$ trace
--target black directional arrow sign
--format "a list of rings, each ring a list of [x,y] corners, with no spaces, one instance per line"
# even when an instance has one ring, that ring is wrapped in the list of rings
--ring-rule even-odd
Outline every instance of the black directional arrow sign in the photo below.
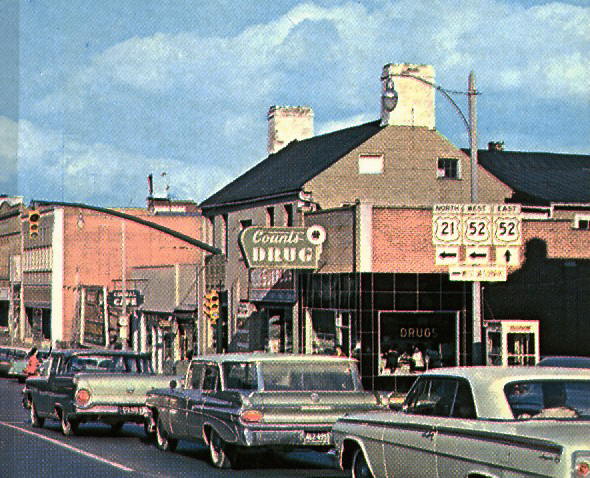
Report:
[[[479,253],[474,251],[468,256],[471,257],[473,259],[479,258],[483,258],[487,257],[487,253]]]
[[[453,257],[457,257],[457,253],[453,252],[450,252],[444,251],[438,256],[444,259]]]
[[[438,265],[444,265],[457,264],[459,261],[459,247],[448,246],[446,247],[436,247],[435,263]]]
[[[508,263],[510,262],[511,255],[512,255],[510,251],[511,250],[506,250],[504,254],[507,264]]]

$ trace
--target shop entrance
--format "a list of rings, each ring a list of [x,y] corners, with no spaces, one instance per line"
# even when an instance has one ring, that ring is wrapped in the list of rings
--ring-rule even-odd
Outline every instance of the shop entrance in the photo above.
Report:
[[[359,338],[357,322],[354,318],[354,312],[345,310],[317,309],[311,309],[306,315],[306,353],[321,354],[336,354],[338,347],[345,356],[352,356],[358,351],[357,346],[359,342]]]
[[[486,365],[534,365],[538,362],[540,357],[539,342],[539,321],[533,320],[495,320],[486,322]]]

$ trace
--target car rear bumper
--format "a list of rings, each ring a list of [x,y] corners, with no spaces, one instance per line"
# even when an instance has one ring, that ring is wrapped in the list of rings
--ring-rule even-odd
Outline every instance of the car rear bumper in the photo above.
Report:
[[[258,446],[282,446],[298,448],[299,447],[328,447],[332,445],[332,438],[331,425],[316,425],[318,426],[294,427],[269,427],[253,429],[249,428],[244,429],[242,438],[245,446],[257,447]]]
[[[98,405],[86,408],[78,408],[69,416],[72,418],[76,418],[83,421],[106,421],[106,419],[118,418],[123,421],[136,422],[142,422],[148,414],[148,410],[146,406],[128,405]]]

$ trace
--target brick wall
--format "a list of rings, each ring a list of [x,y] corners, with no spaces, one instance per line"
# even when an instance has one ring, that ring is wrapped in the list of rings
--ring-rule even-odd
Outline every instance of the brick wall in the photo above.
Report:
[[[432,210],[426,209],[373,208],[373,272],[401,272],[416,273],[447,272],[448,266],[434,266],[435,256],[435,248],[432,244]],[[563,259],[590,259],[590,231],[571,228],[572,222],[563,220],[531,221],[524,220],[522,225],[523,241],[521,248],[521,257],[524,262],[526,255],[526,244],[533,239],[542,240],[546,246],[546,254],[548,258]],[[510,268],[511,273],[518,268]]]
[[[196,247],[153,228],[99,212],[74,208],[66,208],[64,227],[64,313],[63,320],[64,340],[71,340],[71,336],[74,318],[76,314],[76,289],[78,285],[100,285],[113,289],[113,280],[122,278],[122,234],[121,223],[125,221],[125,256],[127,280],[131,279],[131,268],[139,266],[145,266],[198,263],[202,251]],[[142,216],[142,218],[198,239],[201,216],[151,216],[134,210],[133,215]],[[81,216],[84,224],[79,221]]]

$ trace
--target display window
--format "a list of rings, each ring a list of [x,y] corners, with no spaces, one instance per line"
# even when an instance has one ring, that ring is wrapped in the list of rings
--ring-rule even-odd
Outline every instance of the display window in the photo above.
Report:
[[[409,375],[423,372],[430,369],[446,366],[456,366],[459,362],[458,326],[459,318],[458,312],[406,312],[380,311],[378,315],[379,325],[379,354],[378,375]]]

